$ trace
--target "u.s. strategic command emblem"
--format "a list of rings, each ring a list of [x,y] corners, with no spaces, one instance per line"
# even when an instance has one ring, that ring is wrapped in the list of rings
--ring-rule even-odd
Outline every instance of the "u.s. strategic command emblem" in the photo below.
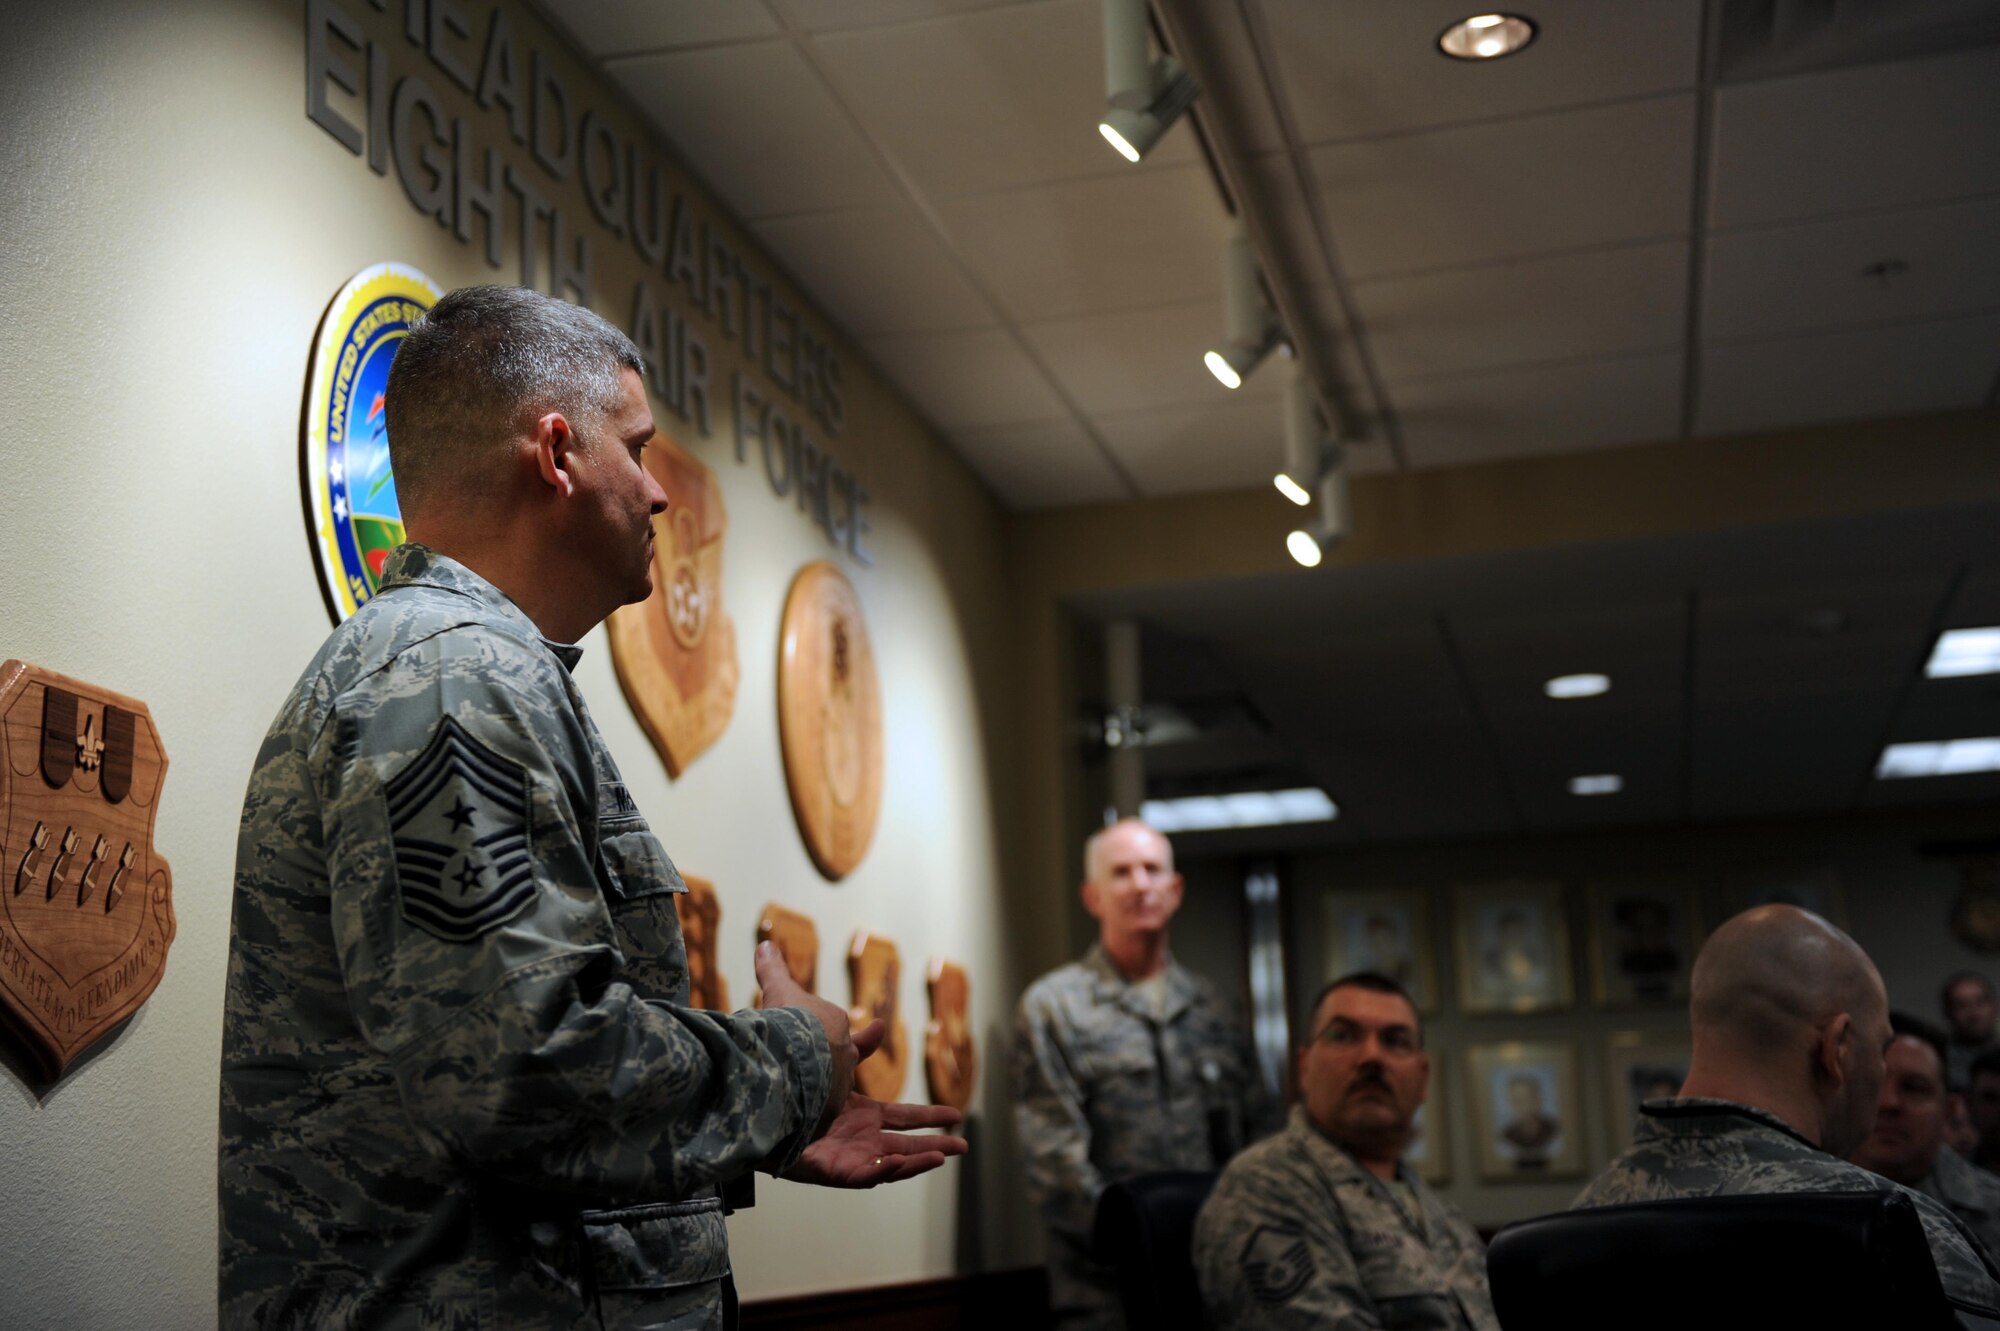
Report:
[[[404,918],[446,941],[466,941],[518,914],[536,895],[528,826],[528,780],[525,768],[484,745],[450,716],[444,717],[425,749],[384,785],[397,882]]]
[[[440,290],[423,273],[402,264],[384,263],[359,272],[332,298],[314,338],[302,426],[302,490],[308,527],[328,609],[337,625],[367,601],[379,586],[383,562],[405,538],[387,447],[384,397],[390,365],[410,324],[440,299]]]
[[[18,1035],[44,1077],[55,1082],[79,1056],[144,1004],[163,976],[167,952],[176,932],[169,865],[153,846],[153,830],[167,759],[143,702],[10,659],[0,666],[0,1019]]]
[[[669,509],[654,519],[655,551],[652,593],[645,601],[617,609],[607,623],[613,659],[623,691],[671,776],[676,778],[723,733],[731,719],[740,677],[734,625],[722,605],[722,558],[728,519],[721,492],[710,470],[664,435],[655,435],[645,450],[646,466],[669,496]]]

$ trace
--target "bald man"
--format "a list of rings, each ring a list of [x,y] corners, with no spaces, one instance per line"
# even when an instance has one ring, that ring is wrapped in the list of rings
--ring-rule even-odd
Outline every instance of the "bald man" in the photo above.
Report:
[[[1886,992],[1872,961],[1846,934],[1817,916],[1793,907],[1770,904],[1736,916],[1716,930],[1695,961],[1691,991],[1692,1061],[1679,1097],[1644,1103],[1632,1145],[1577,1197],[1575,1209],[1693,1196],[1898,1190],[1917,1206],[1946,1295],[1962,1311],[1988,1318],[2000,1317],[2000,1278],[1969,1230],[1935,1201],[1845,1161],[1873,1127],[1891,1034]]]
[[[1244,1025],[1208,983],[1172,960],[1167,930],[1182,901],[1183,885],[1165,835],[1132,818],[1100,830],[1085,845],[1082,901],[1099,926],[1099,940],[1084,957],[1039,978],[1024,994],[1018,1011],[1012,1065],[1016,1123],[1024,1154],[1028,1189],[1048,1221],[1051,1303],[1057,1327],[1118,1329],[1123,1323],[1112,1272],[1088,1257],[1097,1199],[1110,1182],[1154,1170],[1217,1170],[1266,1126],[1267,1109]]]

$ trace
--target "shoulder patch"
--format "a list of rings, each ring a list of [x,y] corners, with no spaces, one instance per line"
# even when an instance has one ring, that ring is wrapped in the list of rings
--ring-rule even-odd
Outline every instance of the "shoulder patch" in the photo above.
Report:
[[[528,780],[525,768],[489,749],[451,717],[445,716],[427,747],[385,786],[398,889],[405,918],[445,941],[467,941],[518,914],[536,894],[528,826]]]
[[[1246,1281],[1253,1296],[1261,1303],[1279,1304],[1289,1301],[1303,1289],[1314,1273],[1314,1264],[1302,1231],[1290,1225],[1263,1224],[1253,1231],[1243,1248],[1241,1258]]]

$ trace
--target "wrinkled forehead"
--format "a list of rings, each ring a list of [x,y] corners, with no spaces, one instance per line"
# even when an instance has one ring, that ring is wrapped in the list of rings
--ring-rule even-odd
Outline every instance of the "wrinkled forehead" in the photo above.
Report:
[[[1344,985],[1325,995],[1312,1017],[1311,1034],[1315,1039],[1337,1020],[1344,1020],[1359,1026],[1375,1029],[1404,1026],[1420,1033],[1420,1018],[1413,1005],[1400,996],[1354,985]]]

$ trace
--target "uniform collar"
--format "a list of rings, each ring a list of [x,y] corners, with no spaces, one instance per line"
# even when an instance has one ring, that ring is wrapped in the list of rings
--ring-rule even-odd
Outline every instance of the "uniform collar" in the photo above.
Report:
[[[1358,1182],[1389,1198],[1388,1185],[1364,1166],[1345,1148],[1325,1134],[1313,1121],[1302,1103],[1293,1105],[1289,1112],[1285,1132],[1332,1182]],[[1410,1189],[1425,1214],[1425,1225],[1435,1231],[1437,1223],[1432,1216],[1430,1199],[1405,1161],[1398,1159],[1393,1179]],[[1411,1219],[1401,1204],[1394,1204],[1394,1208],[1409,1224]]]
[[[1652,1137],[1718,1136],[1742,1131],[1746,1125],[1778,1133],[1820,1154],[1825,1154],[1817,1144],[1779,1117],[1767,1111],[1741,1103],[1713,1098],[1679,1097],[1646,1101],[1640,1108],[1639,1132]]]
[[[1099,1001],[1116,1003],[1134,1015],[1150,1020],[1155,1016],[1153,1010],[1135,991],[1135,985],[1124,976],[1100,942],[1093,945],[1083,960],[1084,967],[1092,973],[1094,995]],[[1164,1020],[1170,1022],[1192,1004],[1195,995],[1192,977],[1169,954],[1164,974],[1166,994]]]
[[[405,543],[392,552],[384,563],[378,594],[402,586],[422,586],[447,591],[476,601],[500,619],[519,629],[523,634],[545,644],[571,672],[583,653],[578,645],[556,642],[545,637],[529,616],[499,588],[457,561],[419,543]]]

